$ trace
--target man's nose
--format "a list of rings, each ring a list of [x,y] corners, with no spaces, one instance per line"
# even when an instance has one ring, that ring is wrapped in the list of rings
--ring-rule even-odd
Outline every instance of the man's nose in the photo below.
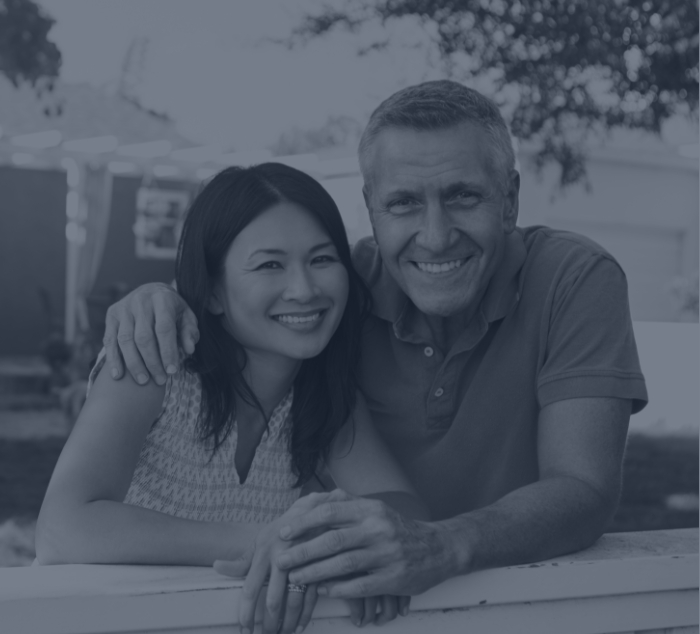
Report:
[[[436,203],[427,205],[422,218],[422,223],[417,235],[415,241],[418,246],[434,253],[440,253],[452,246],[456,239],[457,233],[453,226],[448,213],[440,204]]]
[[[308,302],[315,298],[318,293],[318,289],[311,272],[304,266],[290,267],[287,278],[287,284],[282,296],[285,301],[294,301],[302,303]]]

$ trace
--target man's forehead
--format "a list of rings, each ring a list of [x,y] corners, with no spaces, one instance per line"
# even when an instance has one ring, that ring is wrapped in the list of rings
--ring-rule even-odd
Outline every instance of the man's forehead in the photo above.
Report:
[[[383,129],[375,140],[373,156],[368,165],[372,184],[382,190],[398,188],[422,187],[431,185],[442,188],[457,183],[481,183],[489,179],[488,147],[484,142],[485,132],[472,124],[462,124],[453,128],[425,131],[397,128]]]

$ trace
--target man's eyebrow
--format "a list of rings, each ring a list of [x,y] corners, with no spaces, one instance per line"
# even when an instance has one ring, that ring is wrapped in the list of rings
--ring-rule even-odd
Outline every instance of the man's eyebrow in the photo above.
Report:
[[[399,189],[391,190],[381,196],[382,200],[387,200],[392,198],[411,197],[416,197],[417,195],[416,191],[401,188],[403,189]]]
[[[450,184],[445,188],[444,193],[449,196],[459,191],[465,190],[477,190],[482,191],[484,188],[483,184],[473,181],[458,181]]]

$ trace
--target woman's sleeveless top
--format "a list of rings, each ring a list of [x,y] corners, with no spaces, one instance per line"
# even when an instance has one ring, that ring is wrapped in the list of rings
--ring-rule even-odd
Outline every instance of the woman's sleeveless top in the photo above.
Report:
[[[297,478],[292,474],[288,439],[291,432],[292,389],[274,409],[256,452],[245,481],[241,484],[234,462],[238,435],[235,421],[229,435],[212,456],[211,449],[213,442],[200,440],[198,426],[202,394],[201,382],[198,375],[181,369],[178,373],[168,376],[162,410],[146,437],[131,483],[124,502],[192,520],[252,523],[268,523],[283,514],[299,496],[300,488],[292,488]],[[103,350],[90,377],[90,385],[104,363],[105,356]]]

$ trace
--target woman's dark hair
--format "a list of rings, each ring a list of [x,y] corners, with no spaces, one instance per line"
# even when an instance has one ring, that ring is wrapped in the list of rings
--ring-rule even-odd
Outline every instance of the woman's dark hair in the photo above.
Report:
[[[220,278],[229,248],[236,236],[261,213],[281,202],[295,203],[313,215],[332,240],[349,277],[349,294],[345,311],[337,328],[325,349],[316,357],[304,360],[294,382],[294,397],[291,410],[292,428],[289,438],[293,472],[298,477],[295,486],[301,486],[313,476],[320,459],[326,457],[333,439],[354,408],[357,385],[356,373],[359,357],[361,329],[370,309],[371,295],[353,267],[348,240],[339,210],[331,197],[317,181],[303,172],[280,163],[265,163],[246,168],[230,167],[217,174],[201,191],[192,203],[184,223],[177,254],[176,279],[178,291],[196,315],[200,337],[194,353],[185,364],[186,369],[200,376],[202,388],[201,440],[213,439],[213,454],[229,435],[236,416],[236,395],[263,411],[243,376],[246,361],[244,349],[224,328],[221,317],[208,312],[207,306],[215,285]]]

